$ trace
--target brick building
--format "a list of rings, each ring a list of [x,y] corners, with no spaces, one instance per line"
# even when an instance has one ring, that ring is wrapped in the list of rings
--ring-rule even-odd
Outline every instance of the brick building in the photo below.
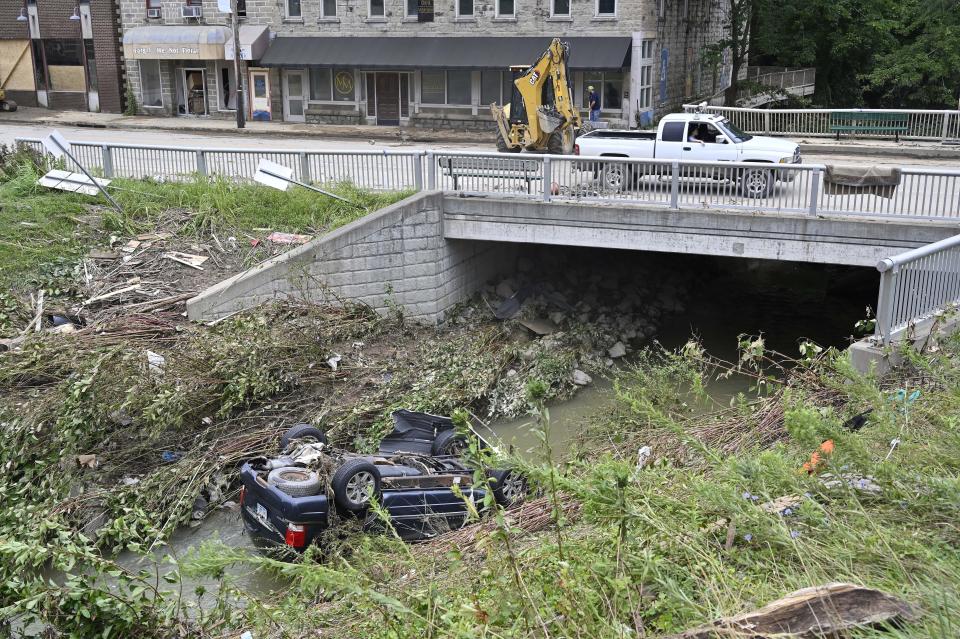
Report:
[[[8,98],[23,106],[38,106],[58,109],[121,112],[123,108],[123,67],[120,54],[117,6],[113,0],[0,0],[0,88],[5,89]]]
[[[241,73],[248,118],[328,123],[408,125],[430,128],[491,129],[490,102],[505,102],[510,65],[533,63],[554,36],[570,42],[573,89],[581,107],[586,108],[587,86],[594,85],[601,96],[604,120],[623,127],[644,123],[688,99],[713,92],[723,74],[703,63],[701,50],[721,37],[724,0],[246,0],[240,4],[242,66]],[[228,15],[218,11],[216,0],[120,0],[127,73],[143,114],[233,117],[237,90]]]

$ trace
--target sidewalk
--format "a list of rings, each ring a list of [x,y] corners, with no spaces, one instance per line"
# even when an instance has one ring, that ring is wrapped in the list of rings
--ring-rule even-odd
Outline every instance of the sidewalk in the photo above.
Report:
[[[55,111],[38,108],[22,108],[15,112],[0,114],[0,123],[35,124],[53,127],[76,127],[130,130],[168,130],[178,132],[233,135],[302,137],[313,137],[331,139],[394,139],[400,142],[439,143],[495,142],[495,132],[476,132],[434,131],[420,128],[359,125],[310,124],[282,122],[246,122],[246,129],[237,129],[235,121],[197,118],[172,118],[69,111]],[[863,139],[837,141],[831,138],[805,137],[801,135],[794,138],[801,146],[802,153],[809,155],[834,155],[893,156],[923,159],[960,159],[960,146],[948,146],[935,141],[902,141],[898,143],[891,140]]]
[[[244,129],[237,129],[235,120],[226,120],[184,117],[127,116],[119,114],[70,111],[55,111],[46,109],[22,107],[16,111],[0,114],[0,123],[35,124],[53,127],[75,127],[132,130],[165,130],[196,133],[263,136],[314,137],[333,139],[368,139],[374,136],[378,139],[393,139],[404,142],[436,142],[455,143],[485,141],[495,142],[495,132],[477,132],[433,131],[420,128],[356,125],[309,124],[301,123],[247,121]]]

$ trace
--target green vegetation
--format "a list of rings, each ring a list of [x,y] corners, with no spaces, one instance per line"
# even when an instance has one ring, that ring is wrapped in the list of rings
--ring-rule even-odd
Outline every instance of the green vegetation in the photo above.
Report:
[[[752,12],[750,63],[762,65],[813,66],[817,67],[817,84],[814,103],[828,107],[870,107],[956,109],[960,84],[960,0],[808,0],[786,3],[774,0],[736,0],[735,4],[750,5]]]
[[[37,179],[50,168],[25,152],[16,153],[0,148],[0,225],[4,230],[0,243],[0,290],[34,291],[39,285],[55,289],[55,281],[70,273],[91,246],[106,245],[110,235],[129,236],[152,230],[165,223],[171,211],[186,212],[186,219],[173,230],[183,238],[208,238],[212,232],[225,242],[227,235],[235,235],[246,244],[248,235],[263,235],[255,230],[266,228],[285,232],[321,234],[405,197],[406,193],[372,194],[345,183],[332,186],[333,191],[361,205],[357,208],[303,189],[291,189],[286,192],[220,179],[190,178],[183,182],[115,179],[111,185],[112,194],[125,212],[121,215],[112,210],[103,198],[53,191],[37,185]]]

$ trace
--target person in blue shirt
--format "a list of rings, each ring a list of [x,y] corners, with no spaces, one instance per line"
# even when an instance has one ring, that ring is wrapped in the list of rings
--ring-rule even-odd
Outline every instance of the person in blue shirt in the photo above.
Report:
[[[589,113],[589,119],[591,122],[595,122],[599,121],[600,108],[600,97],[595,91],[594,86],[588,86],[589,96],[588,95]]]

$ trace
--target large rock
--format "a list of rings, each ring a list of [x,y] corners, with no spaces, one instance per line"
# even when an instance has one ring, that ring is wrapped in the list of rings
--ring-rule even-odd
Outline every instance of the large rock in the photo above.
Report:
[[[580,386],[585,386],[592,383],[592,378],[586,373],[578,369],[575,369],[572,374],[572,381],[575,385]]]
[[[607,352],[610,358],[616,359],[625,356],[627,352],[626,346],[621,341],[617,341],[613,346],[609,348]]]

